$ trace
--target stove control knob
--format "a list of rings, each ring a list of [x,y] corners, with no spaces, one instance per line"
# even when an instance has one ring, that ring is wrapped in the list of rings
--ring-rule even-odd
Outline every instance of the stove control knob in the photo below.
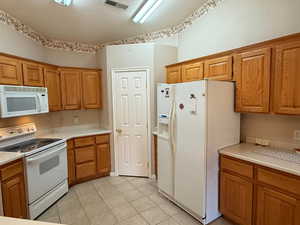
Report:
[[[17,131],[19,134],[23,132],[23,131],[20,127]]]

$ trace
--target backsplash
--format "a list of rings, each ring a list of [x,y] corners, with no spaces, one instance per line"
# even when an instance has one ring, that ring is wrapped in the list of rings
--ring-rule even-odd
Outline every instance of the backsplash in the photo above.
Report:
[[[294,139],[294,130],[300,130],[300,117],[298,116],[273,115],[268,114],[241,114],[241,138],[242,142],[255,143],[256,138],[266,139],[270,141],[270,147],[289,149],[300,148],[300,141]]]
[[[100,110],[71,110],[73,111],[68,111],[52,112],[44,114],[35,115],[23,117],[19,117],[3,119],[0,120],[0,128],[5,127],[14,126],[34,122],[36,125],[38,130],[38,134],[41,135],[54,132],[67,131],[71,131],[75,129],[92,129],[100,127]]]

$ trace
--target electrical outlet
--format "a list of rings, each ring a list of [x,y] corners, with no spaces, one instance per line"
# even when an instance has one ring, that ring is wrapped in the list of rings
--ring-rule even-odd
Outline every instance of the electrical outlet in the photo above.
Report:
[[[295,130],[294,133],[294,140],[299,141],[300,141],[300,130]]]
[[[257,139],[256,137],[255,142],[257,145],[265,146],[269,146],[270,144],[270,140],[258,138]]]
[[[255,141],[256,144],[258,145],[262,145],[263,141],[264,140],[260,138],[256,138]]]
[[[74,116],[73,119],[73,124],[79,124],[79,117],[78,116]]]

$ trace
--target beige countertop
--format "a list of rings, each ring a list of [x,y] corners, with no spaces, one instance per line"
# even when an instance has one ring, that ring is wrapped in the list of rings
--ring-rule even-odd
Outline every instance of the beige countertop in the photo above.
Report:
[[[79,129],[73,130],[63,131],[53,132],[48,134],[44,134],[38,137],[53,138],[58,138],[67,140],[78,137],[82,137],[95,135],[108,134],[109,134],[113,131],[106,129],[98,128],[96,129],[89,129],[83,130]]]
[[[39,222],[41,221],[26,220],[13,218],[0,216],[0,224],[3,225],[56,225],[55,223]]]
[[[81,137],[95,135],[108,134],[112,132],[111,130],[104,129],[98,128],[100,129],[89,129],[83,130],[79,129],[71,131],[62,131],[50,133],[49,134],[37,135],[37,137],[50,138],[58,138],[66,140],[71,139],[77,137]],[[0,150],[0,166],[18,159],[23,157],[24,155],[23,153],[5,152],[1,152]]]
[[[244,144],[235,145],[224,148],[219,151],[222,154],[233,157],[260,165],[268,167],[275,169],[292,174],[300,176],[300,156],[296,153],[290,150],[272,148],[268,147],[263,147],[252,144],[242,143]],[[287,155],[287,152],[292,161],[287,159],[282,159],[281,155]]]
[[[11,152],[1,152],[0,150],[0,166],[13,161],[18,159],[23,158],[23,153]]]

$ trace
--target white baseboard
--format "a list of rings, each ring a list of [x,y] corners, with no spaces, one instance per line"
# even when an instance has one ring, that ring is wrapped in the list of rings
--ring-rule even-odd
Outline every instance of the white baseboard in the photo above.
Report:
[[[116,173],[114,172],[110,172],[110,176],[116,176]]]
[[[156,180],[156,175],[154,174],[149,177],[149,178],[153,180]]]

